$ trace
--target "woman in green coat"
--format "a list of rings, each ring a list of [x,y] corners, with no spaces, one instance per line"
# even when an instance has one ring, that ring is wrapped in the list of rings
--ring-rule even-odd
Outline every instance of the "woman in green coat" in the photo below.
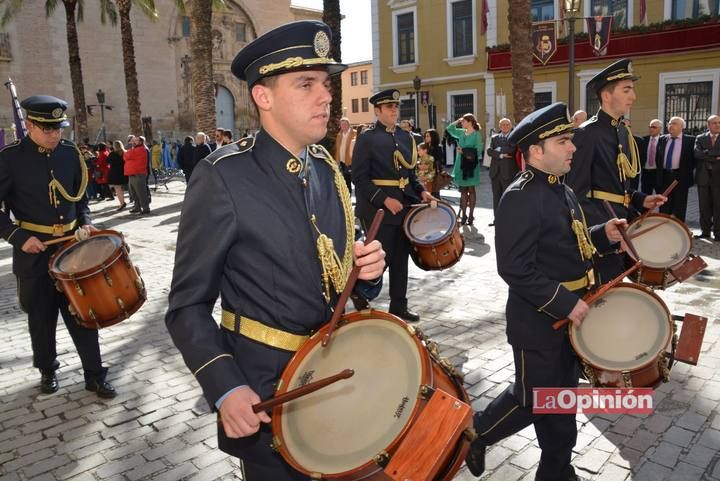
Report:
[[[483,140],[481,134],[481,128],[473,114],[468,113],[447,127],[447,132],[458,141],[457,152],[452,174],[455,183],[460,189],[460,215],[462,224],[474,225],[474,210],[476,203],[476,188],[479,184],[480,178],[480,166],[483,153]],[[474,155],[470,152],[474,149]]]

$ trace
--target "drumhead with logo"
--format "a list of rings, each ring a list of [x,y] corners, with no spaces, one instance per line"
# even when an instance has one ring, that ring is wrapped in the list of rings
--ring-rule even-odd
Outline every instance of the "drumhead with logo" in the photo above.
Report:
[[[456,216],[452,207],[442,202],[438,202],[437,208],[425,207],[409,212],[404,226],[407,237],[417,244],[434,244],[450,235],[456,224]]]
[[[650,291],[632,284],[622,283],[617,287],[611,288],[605,295],[590,306],[589,312],[579,327],[570,326],[570,336],[573,347],[582,359],[596,367],[613,371],[630,371],[641,367],[655,360],[668,344],[672,333],[672,323],[670,313],[662,300]]]
[[[418,393],[424,377],[430,371],[427,360],[421,355],[421,346],[402,323],[370,318],[344,325],[335,332],[329,348],[323,348],[318,341],[305,355],[291,374],[286,390],[291,390],[313,381],[333,375],[346,368],[354,369],[354,376],[288,403],[282,407],[280,434],[282,445],[294,462],[307,472],[329,474],[346,472],[372,462],[376,455],[384,451],[404,432],[418,403]]]
[[[671,216],[660,214],[651,214],[639,223],[633,223],[628,227],[627,232],[644,266],[650,268],[669,268],[682,262],[689,254],[692,247],[692,238],[685,224]]]

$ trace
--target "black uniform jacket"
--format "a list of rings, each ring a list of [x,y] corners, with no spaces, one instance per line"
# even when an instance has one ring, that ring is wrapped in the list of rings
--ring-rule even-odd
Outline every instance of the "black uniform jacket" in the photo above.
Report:
[[[235,387],[248,384],[263,400],[273,396],[277,381],[293,353],[262,344],[220,327],[211,314],[219,293],[223,309],[290,333],[307,335],[329,321],[336,296],[329,303],[324,299],[320,265],[316,247],[317,234],[309,219],[314,213],[321,231],[333,239],[335,249],[342,260],[346,241],[346,220],[335,185],[336,163],[322,147],[309,145],[302,169],[298,160],[262,129],[255,138],[246,138],[218,149],[196,166],[187,191],[180,220],[175,264],[166,320],[167,328],[190,370],[194,373],[210,406]],[[263,425],[261,434],[232,441],[219,429],[220,449],[259,464],[275,463],[278,457],[270,449],[269,426]]]
[[[559,283],[580,279],[591,267],[591,262],[581,257],[577,237],[572,228],[572,219],[583,220],[582,210],[572,190],[553,177],[528,165],[527,170],[521,173],[506,190],[500,202],[496,219],[496,241],[498,273],[510,287],[506,309],[508,342],[514,346],[529,349],[553,349],[561,344],[567,329],[552,330],[552,323],[559,319],[566,319],[579,299],[587,291],[583,289],[571,292]],[[604,231],[604,224],[590,228],[590,239],[600,252],[607,252],[611,247]]]
[[[588,197],[590,190],[601,191],[622,196],[627,192],[631,197],[631,205],[639,211],[643,209],[643,203],[646,195],[628,187],[628,181],[621,182],[617,162],[618,146],[622,144],[622,150],[630,160],[631,156],[628,138],[629,133],[621,119],[615,119],[601,109],[596,115],[586,121],[576,132],[572,142],[578,147],[573,156],[572,169],[565,177],[565,183],[573,189],[583,208],[589,224],[597,224],[606,221],[609,217],[602,204],[602,200]],[[622,205],[614,202],[611,204],[619,218],[628,218],[629,210]]]
[[[71,203],[58,192],[56,196],[57,206],[51,204],[49,185],[54,177],[71,197],[78,196],[82,178],[80,154],[72,142],[63,139],[51,153],[40,147],[27,136],[20,141],[11,144],[0,151],[0,201],[4,201],[17,220],[45,226],[60,224],[65,225],[77,220],[78,226],[91,223],[89,207],[84,192],[79,201]],[[21,251],[22,246],[32,235],[43,241],[53,238],[51,234],[40,233],[22,229],[11,220],[7,212],[0,210],[0,236],[13,245],[13,272],[20,277],[48,275],[48,255],[27,254]]]
[[[414,169],[408,169],[393,160],[396,147],[409,165],[412,161],[412,156],[414,140],[412,136],[398,127],[389,130],[378,120],[374,126],[363,131],[357,139],[353,156],[352,181],[356,187],[356,215],[367,223],[371,221],[377,209],[383,208],[385,199],[389,197],[396,199],[406,206],[421,201],[420,193],[425,189],[417,180]],[[406,208],[396,215],[387,210],[383,222],[387,224],[401,224],[408,209]],[[404,178],[408,183],[401,189],[397,186],[379,186],[374,184],[372,180],[387,180],[396,181]]]

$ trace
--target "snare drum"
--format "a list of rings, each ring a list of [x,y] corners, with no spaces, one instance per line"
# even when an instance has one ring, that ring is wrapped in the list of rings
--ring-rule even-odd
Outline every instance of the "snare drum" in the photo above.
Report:
[[[443,201],[437,203],[437,208],[432,208],[429,204],[411,208],[404,219],[403,228],[405,233],[412,245],[411,256],[416,265],[423,270],[441,270],[451,267],[459,261],[464,251],[464,239],[460,232],[455,212],[451,205]]]
[[[110,326],[128,318],[140,308],[146,299],[146,290],[138,269],[133,266],[128,254],[128,248],[121,233],[110,230],[104,230],[92,233],[88,239],[80,241],[73,240],[67,243],[50,258],[49,263],[50,274],[55,280],[56,288],[65,294],[69,302],[69,309],[79,324],[85,327],[97,329]]]
[[[686,225],[678,219],[669,215],[658,213],[651,213],[639,222],[634,222],[628,227],[627,232],[643,264],[631,277],[639,283],[653,287],[663,289],[677,282],[681,282],[703,270],[707,265],[701,258],[690,254],[692,247],[692,236]],[[628,255],[628,267],[635,263],[635,259]]]
[[[589,383],[597,387],[653,387],[668,380],[671,364],[671,343],[674,333],[674,327],[670,313],[664,302],[648,288],[636,284],[620,283],[591,305],[589,312],[578,328],[572,322],[569,329],[570,341],[580,360]]]
[[[354,376],[272,409],[272,424],[275,446],[286,461],[297,470],[317,479],[368,480],[411,479],[415,481],[450,480],[459,469],[467,452],[473,416],[468,397],[452,367],[447,361],[439,359],[435,345],[414,329],[395,316],[379,311],[353,312],[343,317],[327,349],[320,346],[328,325],[314,335],[293,357],[283,373],[276,395],[335,374],[345,368],[354,369]]]

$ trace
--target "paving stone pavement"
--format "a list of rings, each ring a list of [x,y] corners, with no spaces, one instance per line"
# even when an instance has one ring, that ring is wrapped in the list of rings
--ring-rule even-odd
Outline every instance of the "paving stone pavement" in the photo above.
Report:
[[[240,479],[237,461],[216,450],[215,415],[210,413],[198,386],[169,338],[163,321],[172,272],[176,235],[185,184],[173,181],[153,194],[153,216],[138,218],[114,211],[116,202],[91,203],[97,226],[123,231],[134,263],[141,268],[148,292],[148,301],[130,320],[100,331],[102,353],[119,396],[105,401],[85,391],[79,360],[62,321],[58,328],[59,377],[61,389],[53,395],[40,395],[38,372],[31,367],[32,358],[26,318],[18,308],[9,244],[0,245],[0,480],[189,480]],[[720,323],[717,319],[720,308],[720,243],[697,241],[694,250],[708,262],[708,269],[687,282],[658,293],[676,315],[691,312],[710,317],[699,363],[696,367],[679,364],[673,370],[670,382],[660,386],[654,394],[655,412],[647,416],[578,415],[579,436],[573,459],[580,473],[593,480],[720,481]],[[409,296],[411,307],[422,315],[420,326],[466,375],[466,385],[475,409],[482,410],[513,378],[512,353],[506,341],[504,313],[507,289],[496,270],[489,182],[486,170],[482,175],[475,226],[462,228],[467,246],[461,262],[449,270],[430,274],[411,266]],[[486,480],[533,480],[540,453],[534,431],[531,426],[489,449]],[[690,192],[689,225],[697,232],[697,198],[694,190]],[[388,309],[387,286],[372,306],[379,309]],[[454,479],[465,481],[475,479],[464,467]],[[446,200],[457,201],[457,191],[442,191]]]

